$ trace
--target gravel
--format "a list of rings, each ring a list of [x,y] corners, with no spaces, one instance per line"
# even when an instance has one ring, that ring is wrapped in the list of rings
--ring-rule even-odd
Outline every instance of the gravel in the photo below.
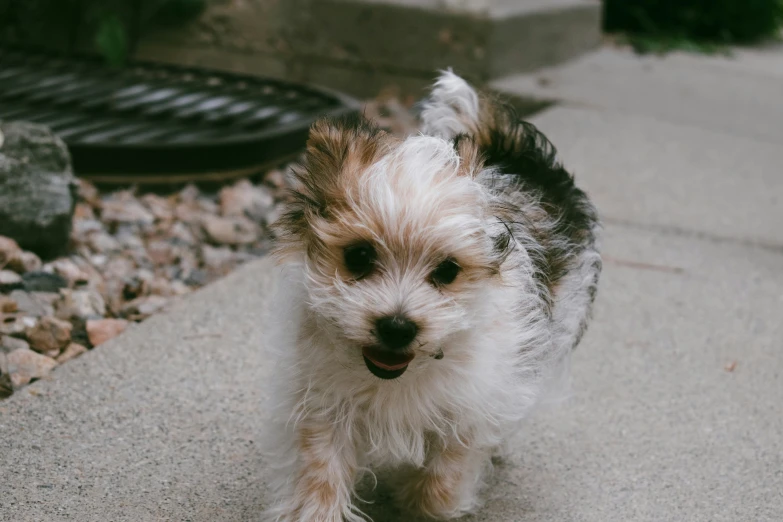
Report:
[[[130,325],[162,311],[175,300],[229,273],[245,262],[264,255],[269,251],[272,239],[269,225],[280,212],[280,205],[286,196],[287,178],[283,171],[271,171],[258,184],[244,179],[215,191],[203,191],[191,185],[169,194],[144,193],[133,189],[103,191],[80,179],[68,249],[62,257],[43,261],[34,253],[24,250],[11,238],[0,236],[0,400],[36,379],[46,378],[58,365],[72,360],[121,333]]]

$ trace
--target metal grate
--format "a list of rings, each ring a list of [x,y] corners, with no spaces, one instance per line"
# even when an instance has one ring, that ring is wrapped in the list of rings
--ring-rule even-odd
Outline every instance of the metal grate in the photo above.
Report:
[[[0,49],[0,120],[25,120],[46,124],[69,145],[76,172],[82,176],[105,182],[170,182],[192,178],[215,179],[238,175],[291,158],[302,149],[311,123],[321,115],[335,116],[357,111],[359,103],[345,96],[316,88],[250,76],[155,64],[134,64],[122,70],[106,68],[93,59],[65,58]]]

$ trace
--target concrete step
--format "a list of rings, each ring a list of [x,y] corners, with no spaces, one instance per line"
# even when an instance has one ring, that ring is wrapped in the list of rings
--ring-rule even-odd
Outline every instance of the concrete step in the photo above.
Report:
[[[735,136],[757,139],[776,144],[783,143],[783,47],[771,47],[767,49],[735,49],[730,56],[706,56],[681,53],[674,53],[663,57],[653,56],[640,57],[627,50],[606,48],[561,66],[543,69],[529,74],[512,75],[492,82],[493,87],[520,97],[540,101],[557,101],[569,104],[653,117],[660,120],[722,132]]]
[[[309,18],[306,23],[309,37],[300,41],[299,53],[382,70],[429,77],[437,70],[449,67],[476,81],[485,81],[515,72],[529,71],[544,66],[553,65],[578,56],[596,47],[600,41],[601,23],[601,3],[588,0],[523,1],[494,0],[452,2],[453,8],[444,8],[444,2],[411,2],[407,0],[322,0],[311,4]]]
[[[396,86],[402,93],[420,96],[439,70],[449,67],[478,82],[561,63],[594,49],[601,40],[601,6],[599,0],[288,0],[284,2],[258,1],[210,5],[200,21],[189,28],[158,33],[143,40],[138,56],[142,59],[199,65],[308,82],[345,91],[357,96],[374,96],[382,89]]]

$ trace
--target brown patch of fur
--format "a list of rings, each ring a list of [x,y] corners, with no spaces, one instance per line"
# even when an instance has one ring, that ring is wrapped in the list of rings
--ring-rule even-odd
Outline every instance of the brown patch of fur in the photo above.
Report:
[[[310,248],[308,237],[311,228],[308,224],[334,215],[347,207],[344,195],[360,180],[361,172],[384,154],[397,139],[360,117],[356,119],[335,120],[321,119],[312,126],[302,164],[292,169],[296,184],[288,210],[275,225],[278,242],[277,256],[285,257],[298,251],[303,247]]]
[[[408,488],[408,499],[411,507],[432,517],[438,517],[448,513],[454,509],[459,501],[460,484],[463,479],[464,461],[470,450],[464,442],[453,441],[435,450],[426,468],[415,483],[412,488]]]
[[[321,456],[323,450],[329,451],[331,443],[331,428],[312,425],[298,428],[298,438],[299,454],[302,464],[297,476],[297,488],[301,497],[315,503],[326,512],[339,501],[339,493],[332,481],[330,463]],[[345,470],[352,474],[354,470]]]
[[[454,146],[461,160],[460,167],[460,173],[472,178],[476,176],[483,168],[483,159],[481,155],[479,147],[475,140],[471,137],[466,135],[459,135],[454,142]]]

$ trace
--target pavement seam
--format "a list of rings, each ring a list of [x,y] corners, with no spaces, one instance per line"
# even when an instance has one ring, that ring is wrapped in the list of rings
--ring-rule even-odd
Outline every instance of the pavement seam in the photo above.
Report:
[[[630,229],[640,230],[660,233],[680,237],[694,238],[716,244],[731,244],[735,245],[761,249],[776,254],[783,254],[783,244],[771,243],[759,240],[749,239],[727,236],[722,236],[706,232],[674,226],[645,223],[636,222],[632,220],[609,217],[602,217],[603,223]]]

